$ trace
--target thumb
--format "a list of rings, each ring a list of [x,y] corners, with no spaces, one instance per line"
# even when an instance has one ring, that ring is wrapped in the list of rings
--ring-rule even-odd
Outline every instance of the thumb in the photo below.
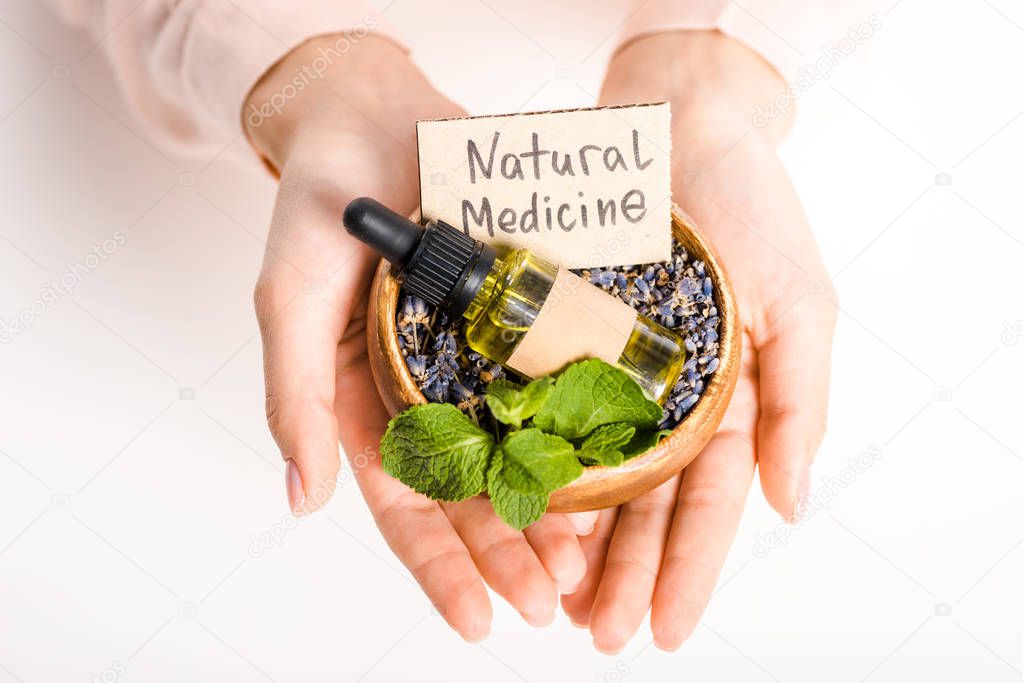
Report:
[[[256,290],[256,308],[263,342],[267,421],[286,464],[286,488],[290,510],[298,517],[320,508],[332,495],[339,467],[338,425],[333,410],[334,388],[334,365],[340,322],[338,313],[316,293],[307,291],[291,277],[278,274],[260,282]]]
[[[279,194],[262,272],[255,289],[255,306],[263,344],[267,423],[286,463],[285,483],[290,508],[295,515],[305,515],[323,506],[333,493],[340,464],[338,425],[334,412],[335,372],[338,342],[351,314],[343,291],[331,283],[331,273],[343,273],[356,252],[338,226],[339,207],[312,194],[293,189],[285,179]]]

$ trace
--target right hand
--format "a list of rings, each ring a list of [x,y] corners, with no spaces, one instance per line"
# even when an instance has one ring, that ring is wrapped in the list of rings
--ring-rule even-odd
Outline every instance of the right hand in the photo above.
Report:
[[[836,313],[833,290],[802,206],[774,148],[789,122],[780,118],[761,130],[749,122],[754,103],[766,101],[785,89],[785,82],[763,59],[740,43],[716,31],[671,31],[640,37],[614,55],[602,89],[601,105],[662,101],[671,102],[673,199],[691,216],[727,266],[742,319],[742,359],[738,381],[723,420],[712,440],[678,477],[614,510],[602,511],[595,533],[582,541],[591,563],[582,588],[562,601],[566,611],[575,623],[589,624],[597,648],[609,654],[620,650],[637,630],[648,610],[655,645],[673,651],[693,632],[710,598],[739,523],[756,466],[767,501],[787,520],[797,518],[809,492],[809,468],[825,429],[832,338]],[[696,183],[686,181],[689,172],[696,174]]]
[[[418,204],[415,120],[465,115],[462,110],[435,90],[397,45],[371,34],[359,40],[318,78],[309,80],[301,90],[292,90],[293,80],[338,40],[329,36],[309,41],[285,56],[254,88],[245,106],[247,135],[281,177],[262,269],[255,290],[255,305],[263,341],[268,423],[285,461],[289,503],[294,515],[308,514],[322,506],[332,494],[339,469],[339,440],[352,465],[356,480],[383,536],[450,625],[466,639],[474,642],[488,635],[492,612],[484,581],[513,605],[529,623],[540,626],[552,622],[559,593],[571,593],[582,580],[587,566],[576,535],[591,532],[597,513],[549,514],[522,533],[503,523],[483,496],[455,504],[437,504],[384,473],[377,450],[389,417],[376,390],[368,362],[365,331],[368,289],[379,258],[341,229],[342,208],[355,196],[372,196],[400,213],[411,214]],[[261,118],[247,115],[270,101],[281,103],[280,111]]]

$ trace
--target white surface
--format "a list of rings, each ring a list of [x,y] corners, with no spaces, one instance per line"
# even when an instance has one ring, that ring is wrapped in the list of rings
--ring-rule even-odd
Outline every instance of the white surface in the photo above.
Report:
[[[878,457],[819,512],[764,557],[759,541],[781,528],[756,488],[705,623],[677,654],[652,648],[647,627],[619,657],[604,657],[562,616],[547,630],[533,630],[498,599],[493,634],[481,647],[468,646],[450,632],[381,541],[354,485],[342,485],[326,513],[296,524],[286,513],[281,466],[263,419],[260,353],[250,299],[275,188],[258,167],[222,158],[195,161],[166,158],[148,143],[117,101],[99,51],[84,36],[69,34],[25,0],[0,7],[0,149],[1,161],[0,319],[10,320],[40,297],[46,284],[119,230],[126,242],[0,350],[0,681],[343,680],[598,680],[1017,680],[1022,678],[1023,512],[1019,382],[1023,368],[1023,339],[1002,332],[1023,320],[1023,211],[1021,201],[1023,10],[1007,0],[936,3],[902,0],[884,16],[876,35],[800,99],[799,125],[783,150],[842,294],[829,432],[814,469],[819,492],[872,445]],[[418,58],[439,86],[476,113],[590,104],[622,10],[611,5],[573,21],[555,15],[545,29],[504,2],[494,6],[532,38],[475,0],[464,1],[461,15],[491,22],[495,38],[469,61],[450,43],[458,28],[419,38]],[[412,28],[427,4],[399,0],[386,11],[393,21]],[[280,541],[256,554],[250,544],[264,532]],[[557,63],[576,64],[574,78],[556,78]],[[58,64],[70,65],[70,78],[51,77]],[[935,185],[937,173],[951,173],[951,186]]]

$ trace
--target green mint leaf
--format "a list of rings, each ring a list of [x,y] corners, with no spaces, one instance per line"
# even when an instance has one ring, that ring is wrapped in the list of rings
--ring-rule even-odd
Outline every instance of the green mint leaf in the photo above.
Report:
[[[495,512],[507,523],[517,529],[522,529],[538,520],[546,510],[550,493],[572,481],[582,474],[583,468],[577,458],[572,444],[557,436],[545,434],[535,427],[511,433],[495,450],[487,476],[487,487]]]
[[[519,493],[528,494],[548,494],[572,481],[582,474],[583,468],[576,457],[574,445],[556,435],[545,434],[534,427],[511,433],[501,444],[503,466],[501,474],[504,483]]]
[[[658,404],[646,398],[638,384],[622,371],[599,359],[590,359],[568,366],[559,376],[548,399],[535,416],[533,424],[546,432],[556,434],[570,440],[575,440],[585,436],[598,427],[613,423],[627,423],[639,429],[651,429],[656,427],[662,416],[662,409]]]
[[[437,500],[459,501],[481,493],[486,485],[485,473],[494,445],[494,437],[474,423],[453,405],[440,403],[412,406],[392,419],[381,442],[382,465],[385,471],[416,491]]]
[[[554,381],[552,377],[545,377],[533,381],[523,387],[505,379],[496,379],[487,386],[487,404],[496,419],[517,429],[521,427],[523,421],[535,415],[545,403],[553,389]]]
[[[581,444],[581,448],[614,449],[619,448],[629,443],[637,431],[635,427],[626,423],[612,423],[597,428],[584,438]]]
[[[487,477],[487,487],[493,507],[498,516],[512,527],[521,530],[540,519],[546,510],[549,494],[545,493],[535,494],[521,493],[507,484],[504,474],[504,454],[502,446],[498,446],[494,451]]]
[[[615,467],[621,465],[624,461],[624,454],[619,450],[581,450],[577,452],[578,458],[583,465],[588,466],[596,466]]]
[[[625,460],[621,448],[630,442],[636,432],[635,426],[624,423],[614,423],[599,427],[592,432],[582,441],[576,454],[579,459],[586,465],[618,466]]]
[[[638,456],[648,451],[657,445],[661,439],[670,434],[672,430],[644,430],[642,431],[637,431],[633,438],[626,444],[622,448],[624,460],[628,460]]]

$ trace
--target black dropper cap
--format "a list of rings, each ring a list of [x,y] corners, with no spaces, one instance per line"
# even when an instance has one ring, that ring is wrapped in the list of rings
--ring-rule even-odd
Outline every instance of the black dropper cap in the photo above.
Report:
[[[349,233],[378,252],[400,271],[404,289],[434,305],[446,308],[451,315],[458,316],[462,314],[482,286],[496,259],[496,253],[492,247],[474,239],[442,221],[432,221],[423,227],[392,211],[375,200],[367,197],[354,199],[346,208],[343,217],[344,226]]]

